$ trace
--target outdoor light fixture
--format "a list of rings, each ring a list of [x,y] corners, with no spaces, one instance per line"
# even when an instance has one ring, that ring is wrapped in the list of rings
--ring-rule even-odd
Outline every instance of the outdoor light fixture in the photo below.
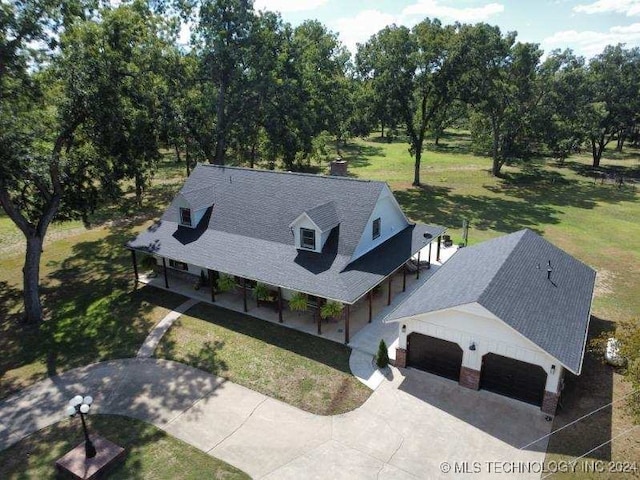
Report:
[[[96,450],[89,437],[84,416],[89,412],[91,404],[93,403],[93,398],[90,396],[85,396],[77,395],[70,400],[66,409],[66,413],[71,417],[74,417],[78,414],[80,414],[85,438],[85,450],[86,458],[92,458],[96,456]]]
[[[554,374],[556,369],[556,367],[554,363],[552,366],[551,364],[551,368],[550,370],[551,374]]]
[[[471,351],[475,351],[476,350],[476,346],[475,342],[472,342],[469,347],[470,352]]]
[[[401,329],[403,333],[406,332],[406,325],[402,325],[402,328]]]

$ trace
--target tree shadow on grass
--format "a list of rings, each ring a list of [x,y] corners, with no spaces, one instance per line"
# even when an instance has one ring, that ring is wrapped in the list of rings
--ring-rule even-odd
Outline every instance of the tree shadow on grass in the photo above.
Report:
[[[569,206],[586,209],[595,208],[599,202],[616,203],[623,201],[634,201],[637,197],[637,192],[631,188],[616,188],[610,184],[591,183],[567,178],[557,171],[543,170],[536,168],[528,168],[516,173],[506,173],[499,184],[485,187],[494,193],[506,195],[524,200],[528,203],[558,207]]]
[[[450,187],[432,186],[424,186],[405,190],[395,191],[394,194],[402,206],[406,214],[415,221],[438,224],[450,228],[459,228],[463,218],[468,219],[473,228],[480,230],[493,230],[505,233],[510,233],[525,228],[529,228],[539,233],[543,233],[539,225],[559,223],[558,210],[550,206],[513,199],[492,196],[452,194]]]
[[[592,179],[594,183],[603,183],[609,177],[623,177],[623,181],[635,180],[636,182],[640,180],[640,162],[638,162],[636,156],[636,164],[627,166],[621,165],[602,164],[596,168],[591,165],[575,161],[565,161],[558,167],[565,167],[571,170],[581,176]]]
[[[355,143],[350,143],[341,147],[342,158],[348,161],[349,168],[359,168],[371,165],[371,157],[384,157],[385,155],[383,148],[367,144]]]
[[[601,445],[601,447],[589,454],[587,458],[611,461],[612,406],[608,406],[613,400],[613,378],[614,368],[606,364],[601,353],[592,348],[588,348],[585,354],[581,376],[576,376],[567,371],[565,377],[565,387],[562,393],[561,404],[553,423],[553,430],[558,432],[550,436],[547,452],[561,454],[573,458],[580,456]],[[613,322],[592,316],[589,333],[589,341],[615,328]],[[604,406],[607,406],[582,420],[577,420]],[[612,408],[622,408],[624,404],[618,404]]]

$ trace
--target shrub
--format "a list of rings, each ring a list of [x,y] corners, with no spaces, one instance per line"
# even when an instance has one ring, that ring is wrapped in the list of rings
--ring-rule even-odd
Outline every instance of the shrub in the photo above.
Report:
[[[387,346],[384,340],[385,339],[381,339],[378,350],[376,358],[376,364],[379,368],[383,368],[387,367],[389,363],[388,350]]]
[[[221,275],[217,282],[218,288],[221,292],[227,292],[232,291],[235,287],[235,281],[233,277],[229,275],[223,275],[225,274]]]
[[[307,295],[300,292],[298,292],[293,295],[289,301],[289,308],[293,311],[306,311],[308,307]]]
[[[144,269],[148,270],[153,269],[157,266],[157,263],[156,258],[150,255],[144,255],[142,259],[141,260],[140,264]]]
[[[332,301],[328,301],[323,305],[320,310],[320,314],[321,318],[325,319],[330,318],[337,318],[342,312],[343,308],[343,304],[336,302]]]
[[[270,293],[266,285],[261,283],[257,283],[254,292],[256,299],[261,300],[265,300],[269,297],[269,293]]]

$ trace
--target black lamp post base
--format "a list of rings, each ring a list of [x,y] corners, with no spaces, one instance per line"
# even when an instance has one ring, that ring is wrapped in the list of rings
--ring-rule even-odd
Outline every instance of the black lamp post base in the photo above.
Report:
[[[85,442],[85,452],[86,458],[91,458],[95,457],[97,453],[95,447],[93,443],[89,438]]]

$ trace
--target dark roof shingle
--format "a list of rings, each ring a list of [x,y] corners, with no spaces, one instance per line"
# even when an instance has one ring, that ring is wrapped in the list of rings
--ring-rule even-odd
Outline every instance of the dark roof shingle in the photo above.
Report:
[[[330,201],[313,208],[305,212],[321,231],[325,232],[337,226],[340,222],[337,212],[336,206],[334,201]]]

